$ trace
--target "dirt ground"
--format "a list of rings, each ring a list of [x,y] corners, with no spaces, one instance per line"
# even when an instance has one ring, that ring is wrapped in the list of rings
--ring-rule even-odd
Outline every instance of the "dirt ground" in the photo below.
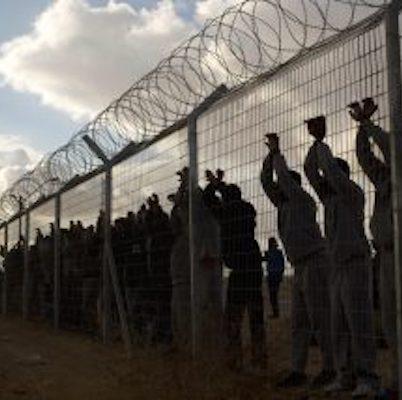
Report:
[[[215,361],[196,365],[191,361],[175,353],[160,349],[152,349],[135,346],[132,359],[128,361],[121,343],[105,346],[97,339],[88,335],[63,331],[57,333],[46,323],[23,322],[20,317],[0,317],[0,400],[127,400],[260,400],[311,400],[327,398],[321,393],[309,393],[305,390],[280,392],[274,386],[290,366],[290,284],[285,282],[281,298],[282,319],[271,321],[268,317],[269,306],[266,298],[266,327],[268,343],[268,369],[265,377],[259,377],[231,372]],[[385,380],[389,379],[390,356],[387,351],[379,350],[378,356],[379,373]],[[319,372],[320,360],[317,348],[312,347],[308,369],[310,375]],[[244,323],[245,344],[250,342],[249,332]],[[349,394],[335,398],[340,400],[352,398]]]
[[[94,339],[77,333],[61,332],[56,334],[51,328],[37,323],[23,322],[19,319],[0,317],[0,400],[71,400],[80,399],[91,400],[132,399],[179,400],[183,399],[202,400],[237,400],[262,399],[266,400],[317,399],[326,398],[321,394],[308,393],[302,390],[298,392],[279,392],[273,388],[273,384],[288,366],[288,358],[283,356],[289,352],[289,338],[281,335],[269,335],[269,366],[266,377],[256,377],[231,373],[220,366],[210,362],[203,365],[196,365],[174,353],[169,353],[155,350],[135,348],[133,359],[128,361],[120,344],[105,347]],[[285,326],[289,321],[276,321],[271,327],[272,332],[286,331]],[[317,351],[313,349],[310,371],[314,371],[319,363]]]

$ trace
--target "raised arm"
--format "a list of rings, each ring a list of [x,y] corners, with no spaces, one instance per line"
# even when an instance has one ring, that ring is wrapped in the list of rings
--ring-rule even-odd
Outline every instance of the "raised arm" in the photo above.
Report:
[[[273,155],[273,167],[278,177],[278,184],[280,188],[285,194],[289,198],[293,198],[300,195],[304,194],[304,192],[300,185],[298,185],[292,177],[289,170],[285,160],[282,154],[277,153]]]
[[[332,152],[328,145],[322,142],[317,141],[315,145],[316,146],[318,166],[323,172],[325,177],[328,181],[332,189],[339,194],[345,196],[352,198],[360,195],[356,189],[356,185],[351,181],[345,172],[343,172],[332,153]]]
[[[361,126],[356,138],[356,152],[358,161],[364,172],[375,186],[381,183],[389,174],[389,167],[387,167],[387,163],[382,161],[374,154],[369,138],[372,137],[378,143],[374,137],[375,135],[378,140],[379,136],[386,135],[384,132],[380,132],[376,129],[366,129],[366,127]],[[382,152],[382,146],[386,153],[388,148],[389,151],[389,143],[383,143],[389,138],[380,138],[381,146],[379,145]],[[385,158],[384,151],[383,153]]]
[[[273,204],[277,207],[281,204],[282,200],[282,196],[280,188],[278,184],[274,182],[273,175],[273,160],[272,155],[268,155],[264,160],[263,167],[261,172],[260,179],[262,186],[266,194]]]
[[[305,174],[309,182],[318,196],[322,203],[325,199],[324,184],[324,179],[321,175],[319,171],[317,153],[315,144],[309,150],[305,160],[304,167]]]
[[[213,213],[215,217],[220,218],[221,216],[221,200],[216,196],[216,192],[217,188],[213,184],[209,183],[202,192],[202,197],[204,205],[208,207],[209,210]]]
[[[349,105],[349,113],[352,118],[360,124],[359,131],[356,140],[356,150],[359,163],[366,174],[376,187],[389,177],[391,161],[390,158],[390,146],[389,135],[380,127],[374,124],[371,120],[374,113],[378,110],[378,106],[372,98],[362,99],[362,103],[356,102]],[[372,138],[374,142],[379,148],[383,155],[384,161],[378,158],[374,153],[369,139]]]
[[[385,132],[382,128],[374,124],[370,120],[366,120],[362,122],[362,128],[368,135],[368,136],[372,137],[377,146],[378,146],[384,157],[385,163],[387,166],[391,166],[391,158],[390,143],[389,134]]]

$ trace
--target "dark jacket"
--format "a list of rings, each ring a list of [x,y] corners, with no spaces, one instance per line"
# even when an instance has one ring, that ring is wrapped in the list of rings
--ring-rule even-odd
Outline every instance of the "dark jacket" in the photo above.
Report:
[[[252,204],[244,200],[240,199],[236,201],[232,199],[225,193],[226,186],[223,182],[216,190],[222,194],[222,201],[215,194],[215,189],[212,185],[208,185],[204,191],[203,197],[205,204],[207,204],[214,216],[219,222],[221,229],[221,243],[223,259],[226,266],[231,269],[237,271],[261,271],[261,264],[262,260],[259,245],[255,239],[256,215],[256,210]]]
[[[282,251],[278,249],[274,249],[266,251],[267,272],[267,276],[268,282],[273,284],[281,282],[284,274],[285,266],[284,257]]]
[[[365,198],[363,190],[345,174],[338,165],[329,147],[325,144],[321,142],[316,142],[310,149],[305,162],[305,169],[306,175],[325,207],[325,230],[332,259],[339,265],[343,265],[343,263],[355,258],[369,257],[370,253],[369,245],[364,230],[364,216]],[[323,175],[318,172],[322,171]]]
[[[278,154],[272,156],[268,156],[264,162],[261,174],[261,182],[264,190],[271,201],[278,209],[278,228],[280,237],[286,251],[287,257],[294,267],[298,262],[302,261],[308,257],[321,252],[326,251],[326,244],[325,240],[322,236],[319,226],[316,220],[316,204],[314,200],[300,185],[295,182],[291,176],[285,161],[282,155]],[[273,177],[273,171],[275,171],[278,177],[278,183],[274,182]]]

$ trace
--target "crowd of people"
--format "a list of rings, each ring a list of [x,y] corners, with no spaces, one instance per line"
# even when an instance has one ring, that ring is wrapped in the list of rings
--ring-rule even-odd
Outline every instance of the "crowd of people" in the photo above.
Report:
[[[269,154],[264,162],[261,178],[262,185],[268,197],[278,210],[278,230],[288,258],[295,270],[292,301],[292,371],[279,385],[283,387],[296,386],[306,383],[305,371],[309,344],[309,332],[313,331],[318,339],[322,357],[322,371],[313,381],[313,387],[324,387],[328,393],[353,389],[352,397],[364,397],[375,392],[379,386],[379,378],[376,374],[376,349],[373,318],[372,262],[369,243],[364,230],[365,208],[365,196],[363,191],[351,178],[350,167],[346,160],[335,157],[329,146],[324,143],[327,133],[325,116],[320,116],[306,121],[308,132],[315,140],[307,154],[304,166],[306,176],[325,210],[325,227],[323,235],[316,221],[317,206],[315,201],[302,186],[301,174],[288,168],[277,134],[266,135]],[[380,275],[379,279],[382,325],[386,339],[392,351],[394,362],[392,366],[393,380],[390,384],[390,396],[397,397],[398,381],[398,370],[396,362],[396,305],[393,254],[393,233],[391,187],[390,141],[387,133],[370,120],[378,108],[371,97],[349,105],[349,114],[359,125],[356,141],[356,153],[359,165],[375,187],[375,204],[370,226],[378,254]],[[376,153],[376,146],[381,154]]]
[[[288,261],[293,268],[291,331],[292,337],[290,373],[277,385],[284,389],[308,384],[329,393],[352,389],[354,397],[364,397],[377,390],[380,384],[376,371],[376,348],[373,315],[372,264],[370,247],[364,228],[365,198],[363,190],[351,179],[350,167],[346,160],[336,158],[326,143],[326,117],[320,116],[306,121],[307,131],[315,139],[305,158],[304,173],[325,210],[325,228],[323,233],[317,221],[317,202],[303,186],[301,174],[289,169],[277,134],[268,134],[266,143],[269,151],[262,165],[261,184],[269,200],[278,210],[278,232]],[[267,262],[267,279],[273,319],[280,316],[278,294],[285,267],[284,257],[275,238],[270,238],[268,252],[263,256],[255,235],[257,213],[253,205],[244,199],[239,186],[226,182],[224,171],[206,171],[207,187],[195,189],[194,195],[200,231],[195,248],[191,247],[189,225],[189,171],[185,168],[178,172],[180,183],[176,193],[167,196],[173,207],[170,215],[163,209],[157,194],[152,195],[137,213],[129,212],[125,218],[116,219],[112,228],[112,248],[132,327],[138,337],[160,344],[189,343],[191,339],[191,248],[204,267],[230,269],[224,309],[224,328],[229,366],[238,370],[243,366],[242,343],[242,321],[247,311],[251,335],[252,366],[259,369],[266,368],[267,353],[263,295],[263,262]],[[371,221],[371,232],[377,248],[382,326],[391,352],[396,355],[396,305],[393,262],[393,235],[389,135],[370,120],[378,108],[372,98],[350,105],[350,115],[359,125],[356,142],[356,153],[360,166],[375,187],[375,206]],[[79,222],[70,224],[70,228],[61,232],[62,276],[61,309],[70,324],[96,326],[101,293],[101,276],[104,227],[104,214],[100,213],[96,226],[85,227]],[[38,314],[48,317],[52,307],[53,257],[54,227],[46,237],[38,230],[35,244],[30,247],[30,263],[38,268],[32,268],[32,304]],[[313,335],[317,339],[321,354],[322,366],[320,374],[308,382],[306,372],[309,346]],[[5,255],[5,268],[11,272],[20,259],[23,246],[19,245]],[[394,375],[390,393],[396,393],[398,382],[396,362],[392,367]],[[381,156],[373,149],[379,147]]]

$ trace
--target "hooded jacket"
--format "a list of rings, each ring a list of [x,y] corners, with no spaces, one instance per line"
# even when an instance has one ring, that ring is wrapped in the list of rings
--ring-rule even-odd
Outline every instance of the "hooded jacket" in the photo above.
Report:
[[[286,251],[287,257],[294,267],[299,262],[326,249],[326,244],[316,220],[316,204],[314,200],[292,177],[286,164],[284,157],[280,154],[268,155],[264,162],[261,174],[261,182],[264,190],[271,201],[278,209],[278,228],[280,237]],[[277,173],[278,181],[274,183],[273,176],[274,171]]]
[[[320,199],[324,205],[325,209],[325,231],[332,258],[338,264],[348,261],[354,258],[368,257],[370,253],[369,245],[364,230],[364,210],[365,200],[364,193],[361,188],[346,175],[339,166],[328,145],[321,142],[316,142],[310,149],[306,158],[305,165],[305,173]],[[319,172],[322,171],[323,175]]]

